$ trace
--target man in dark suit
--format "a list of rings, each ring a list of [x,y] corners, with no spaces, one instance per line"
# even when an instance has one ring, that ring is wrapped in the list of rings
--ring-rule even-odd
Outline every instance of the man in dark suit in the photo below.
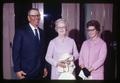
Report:
[[[21,28],[16,30],[13,42],[13,58],[14,70],[16,74],[16,76],[20,79],[42,79],[43,75],[43,71],[47,69],[44,68],[45,59],[44,46],[44,40],[42,28],[41,30],[38,26],[40,19],[40,13],[37,8],[32,8],[32,9],[28,11],[28,18],[29,24],[26,25],[21,27]]]

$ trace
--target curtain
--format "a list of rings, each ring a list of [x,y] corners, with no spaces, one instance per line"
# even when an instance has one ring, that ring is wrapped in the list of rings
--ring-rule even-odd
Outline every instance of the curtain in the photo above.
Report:
[[[107,3],[106,4],[104,3],[99,4],[101,3],[96,3],[94,4],[85,4],[85,8],[86,18],[85,16],[86,20],[85,18],[86,22],[84,23],[86,23],[90,20],[95,19],[93,20],[98,20],[100,22],[101,28],[101,32],[100,33],[106,30],[108,30],[112,32],[112,21],[113,17],[112,19],[113,15],[113,4]]]
[[[11,73],[12,69],[11,68],[13,67],[12,58],[12,47],[14,32],[15,26],[14,21],[15,23],[14,18],[15,14],[14,13],[14,3],[4,3],[3,6],[3,78],[6,79],[11,79],[12,77],[12,71]]]
[[[80,13],[79,5],[81,4],[78,3],[62,3],[62,18],[63,18],[67,21],[68,25],[68,31],[69,33],[72,29],[76,29],[79,30],[79,25],[80,21],[79,23]]]

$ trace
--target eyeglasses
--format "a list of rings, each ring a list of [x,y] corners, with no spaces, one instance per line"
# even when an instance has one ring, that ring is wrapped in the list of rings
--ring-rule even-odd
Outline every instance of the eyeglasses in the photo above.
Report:
[[[59,29],[65,29],[67,27],[56,27]]]
[[[95,29],[87,29],[88,32],[97,30]]]
[[[28,16],[37,17],[35,16],[40,17],[40,15],[39,15],[30,15]]]

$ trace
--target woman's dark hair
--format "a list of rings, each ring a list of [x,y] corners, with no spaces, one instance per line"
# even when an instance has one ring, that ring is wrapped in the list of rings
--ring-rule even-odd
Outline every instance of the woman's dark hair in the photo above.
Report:
[[[100,23],[96,20],[91,20],[87,22],[87,28],[90,26],[94,26],[97,31],[100,32]]]

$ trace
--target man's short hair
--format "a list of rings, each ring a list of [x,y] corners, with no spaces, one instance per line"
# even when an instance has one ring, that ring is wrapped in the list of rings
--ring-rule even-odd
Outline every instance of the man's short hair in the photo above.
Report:
[[[39,9],[37,8],[33,8],[28,11],[28,15],[30,15],[30,12],[33,10],[39,11]]]

